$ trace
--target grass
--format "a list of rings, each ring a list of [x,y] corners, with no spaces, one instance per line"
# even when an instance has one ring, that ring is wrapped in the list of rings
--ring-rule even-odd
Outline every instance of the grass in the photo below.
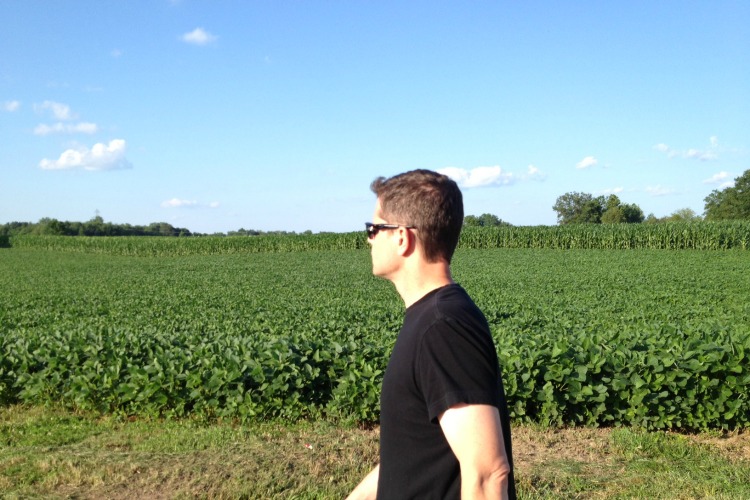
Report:
[[[146,420],[78,413],[58,408],[14,406],[0,408],[0,490],[5,498],[245,498],[342,498],[377,461],[378,431],[320,421],[291,424],[272,422],[238,425],[232,422],[208,422],[195,420]],[[631,429],[554,429],[519,425],[513,429],[517,482],[521,498],[750,498],[750,433],[684,435]]]
[[[59,409],[11,407],[0,410],[0,489],[9,498],[42,498],[74,496],[78,498],[131,498],[135,496],[171,498],[339,498],[377,458],[377,433],[371,430],[339,429],[328,423],[285,424],[270,423],[248,426],[187,420],[173,421],[124,420],[120,418],[78,414]]]

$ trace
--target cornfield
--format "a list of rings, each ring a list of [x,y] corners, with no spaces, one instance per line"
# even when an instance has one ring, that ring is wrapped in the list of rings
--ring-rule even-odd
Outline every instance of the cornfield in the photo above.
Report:
[[[539,226],[466,227],[462,232],[458,248],[473,249],[513,248],[518,249],[636,249],[669,250],[707,250],[750,249],[750,221],[730,221],[726,222],[696,222],[688,223],[591,225]],[[214,255],[256,253],[278,253],[308,251],[355,250],[368,248],[366,237],[363,232],[275,235],[219,237],[81,237],[51,236],[17,236],[10,238],[10,246],[17,248],[29,248],[59,251],[131,256],[161,256]]]
[[[704,222],[649,224],[587,224],[556,226],[506,226],[489,228],[465,227],[461,236],[460,247],[478,249],[505,248],[591,249],[654,249],[681,250],[686,249],[703,250],[750,249],[750,221],[730,221],[728,222]]]
[[[254,253],[278,253],[338,250],[353,250],[367,248],[365,233],[322,233],[320,234],[301,234],[223,237],[218,236],[200,237],[138,237],[122,236],[112,237],[100,236],[96,237],[76,236],[16,236],[11,238],[11,246],[15,248],[130,256],[151,257],[170,256],[209,255],[224,255]]]

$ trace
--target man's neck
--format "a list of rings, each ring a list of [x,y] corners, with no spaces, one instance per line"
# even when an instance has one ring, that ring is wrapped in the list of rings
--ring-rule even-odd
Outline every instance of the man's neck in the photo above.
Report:
[[[449,265],[445,262],[429,263],[422,262],[419,266],[406,267],[400,275],[392,280],[397,291],[404,302],[407,308],[432,291],[438,288],[454,283],[450,271]]]

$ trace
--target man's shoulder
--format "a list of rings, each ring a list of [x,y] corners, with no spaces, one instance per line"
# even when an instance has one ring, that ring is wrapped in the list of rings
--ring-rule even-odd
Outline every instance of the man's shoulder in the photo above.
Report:
[[[434,304],[441,312],[449,316],[456,314],[476,314],[483,315],[464,288],[457,284],[453,284],[440,289],[436,296]]]
[[[432,290],[426,294],[418,301],[413,305],[417,308],[427,308],[445,305],[449,305],[474,304],[471,298],[462,286],[456,283],[451,283]]]
[[[488,330],[486,318],[467,293],[460,285],[452,284],[433,291],[409,309],[404,322],[404,329],[419,337],[428,332],[443,331],[451,331],[456,329],[477,330]]]
[[[475,306],[472,300],[461,286],[456,284],[449,284],[433,290],[426,294],[419,300],[409,307],[406,312],[406,317],[407,321],[412,321],[416,320],[425,321],[429,321],[443,318],[446,315],[450,315],[465,308]]]

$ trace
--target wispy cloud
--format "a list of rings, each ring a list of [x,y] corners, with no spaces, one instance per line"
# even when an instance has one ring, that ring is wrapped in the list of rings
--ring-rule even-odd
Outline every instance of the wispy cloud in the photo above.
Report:
[[[69,106],[65,104],[47,100],[40,104],[35,104],[34,107],[37,112],[51,111],[52,114],[57,120],[66,121],[74,119],[78,116],[73,114]]]
[[[6,101],[2,103],[2,109],[5,111],[10,112],[14,112],[20,109],[21,104],[20,101],[14,100],[10,101]]]
[[[664,187],[660,185],[654,186],[647,186],[645,191],[652,196],[665,196],[673,194],[676,192],[674,189]]]
[[[541,181],[545,180],[547,176],[542,172],[535,165],[528,165],[526,174],[522,177],[525,179]]]
[[[161,203],[162,208],[178,208],[193,207],[197,206],[198,202],[194,200],[188,200],[176,198],[172,198]]]
[[[664,143],[655,144],[654,149],[667,155],[668,158],[679,158],[692,159],[702,161],[710,161],[718,159],[719,147],[718,139],[715,135],[709,138],[709,145],[708,149],[690,148],[686,150],[675,149]]]
[[[97,125],[93,123],[83,122],[75,124],[66,124],[59,122],[53,125],[41,124],[34,128],[34,134],[37,135],[43,136],[55,133],[62,133],[73,134],[77,133],[92,134],[96,133],[99,129]]]
[[[469,188],[488,186],[507,185],[513,183],[515,179],[514,175],[509,172],[504,172],[500,166],[487,166],[485,167],[477,167],[470,170],[454,167],[448,167],[438,170],[438,172],[449,177],[458,183],[460,187]]]
[[[711,151],[705,151],[694,149],[689,149],[684,153],[685,158],[696,159],[702,161],[709,161],[714,160],[718,158],[718,156],[715,152]]]
[[[723,189],[728,187],[732,187],[736,184],[734,180],[728,172],[722,171],[703,181],[704,184],[715,184],[719,185],[719,189]]]
[[[587,156],[575,165],[577,169],[586,169],[594,166],[598,164],[598,160],[595,157],[591,156]]]
[[[211,202],[207,204],[200,203],[196,200],[191,200],[176,198],[176,197],[169,200],[162,202],[161,205],[164,208],[207,208],[214,209],[219,207],[220,203],[216,201]]]
[[[36,126],[33,132],[36,135],[43,136],[62,133],[67,134],[75,134],[79,133],[86,134],[93,134],[99,132],[99,127],[94,123],[89,122],[67,123],[78,118],[77,114],[73,113],[69,105],[49,100],[41,103],[34,104],[34,108],[37,113],[49,113],[59,121],[53,124],[40,124]]]
[[[202,46],[207,45],[216,41],[218,37],[210,33],[199,27],[190,32],[184,34],[179,38],[184,42],[190,44]]]
[[[39,163],[39,167],[45,170],[62,170],[81,169],[91,171],[115,170],[132,168],[132,164],[125,158],[126,142],[122,139],[115,139],[106,144],[102,143],[98,143],[90,148],[83,146],[76,149],[69,149],[63,152],[57,160],[44,159]]]
[[[615,187],[613,188],[605,189],[600,191],[599,193],[603,195],[618,194],[624,192],[624,188],[620,187]]]

